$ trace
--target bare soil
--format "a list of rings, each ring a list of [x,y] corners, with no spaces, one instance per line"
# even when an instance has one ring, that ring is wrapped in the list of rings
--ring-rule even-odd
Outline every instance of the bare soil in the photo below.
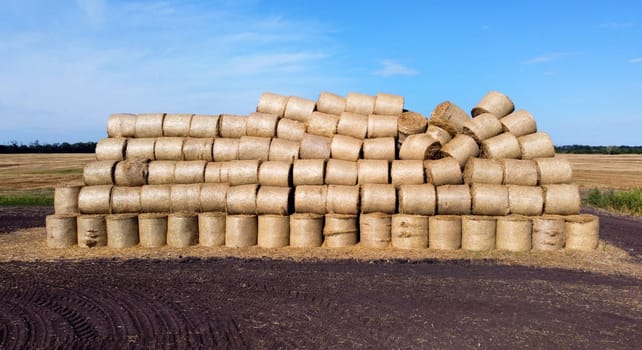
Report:
[[[429,258],[402,259],[403,254],[418,257],[417,252],[383,253],[386,259],[361,257],[351,260],[347,253],[359,255],[359,251],[340,250],[326,259],[321,250],[306,252],[311,257],[294,261],[281,258],[295,251],[278,251],[273,256],[266,250],[252,250],[243,258],[221,257],[182,257],[200,250],[165,251],[166,258],[131,259],[128,254],[106,249],[100,253],[101,258],[80,258],[82,249],[63,250],[55,260],[37,252],[17,251],[33,255],[23,260],[3,249],[0,254],[0,306],[0,349],[25,348],[156,348],[178,349],[197,348],[250,348],[254,349],[297,348],[423,348],[458,349],[487,348],[548,348],[633,349],[642,343],[642,279],[638,273],[642,224],[639,220],[600,214],[602,238],[611,245],[629,249],[630,255],[608,260],[608,250],[592,256],[562,254],[581,266],[585,264],[596,272],[581,271],[570,264],[563,268],[542,268],[515,264],[517,260],[495,255],[441,260]],[[11,231],[5,223],[18,227],[39,227],[0,235],[0,245],[9,246],[13,240],[28,237],[35,250],[45,252],[42,225],[50,207],[0,208],[0,231]],[[590,259],[607,266],[603,270],[590,264]],[[623,261],[630,265],[628,269],[618,270]],[[548,254],[549,260],[563,259],[558,255]]]

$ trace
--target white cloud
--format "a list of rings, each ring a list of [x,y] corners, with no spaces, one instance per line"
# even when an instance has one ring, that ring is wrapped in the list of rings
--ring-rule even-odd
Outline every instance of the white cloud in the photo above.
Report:
[[[105,11],[106,5],[105,0],[76,0],[76,4],[80,7],[90,24],[94,27],[101,27],[104,21]]]
[[[533,57],[522,62],[524,64],[535,64],[551,62],[556,61],[568,56],[578,55],[581,52],[553,52]]]
[[[372,74],[383,77],[400,76],[414,76],[420,74],[417,70],[408,67],[400,63],[396,62],[392,60],[380,60],[381,67]]]
[[[633,58],[628,61],[630,63],[635,64],[642,63],[642,57],[635,57],[637,58]]]

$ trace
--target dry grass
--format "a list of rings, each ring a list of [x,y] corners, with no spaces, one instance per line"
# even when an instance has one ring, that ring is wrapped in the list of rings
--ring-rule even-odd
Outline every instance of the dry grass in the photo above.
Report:
[[[501,265],[513,265],[580,270],[609,275],[625,275],[642,279],[642,265],[620,248],[601,242],[596,251],[586,252],[574,251],[513,253],[498,251],[483,252],[451,251],[440,251],[432,249],[401,250],[392,248],[380,249],[361,248],[357,245],[349,248],[296,248],[290,247],[271,249],[255,247],[243,248],[209,247],[194,246],[186,248],[143,248],[139,246],[130,248],[116,249],[106,247],[92,248],[83,248],[75,247],[63,249],[46,248],[45,228],[33,228],[0,236],[0,261],[58,261],[62,259],[73,260],[103,258],[127,259],[140,258],[173,259],[181,257],[222,257],[263,258],[300,261],[341,260],[369,261],[376,260],[401,260],[414,261],[430,259],[443,261],[454,260],[465,260],[481,263],[488,260]]]
[[[590,155],[568,154],[557,154],[558,157],[567,159],[572,164],[574,182],[586,189],[594,188],[611,189],[633,189],[642,188],[642,155]]]

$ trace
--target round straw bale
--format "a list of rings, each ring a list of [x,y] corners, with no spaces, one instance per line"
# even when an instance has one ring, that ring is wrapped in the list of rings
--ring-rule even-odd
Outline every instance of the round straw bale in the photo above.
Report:
[[[267,137],[271,138],[276,137],[277,129],[277,125],[279,117],[277,115],[257,112],[249,114],[247,118],[246,129],[246,135],[248,136]]]
[[[375,101],[373,113],[380,115],[398,115],[402,114],[404,107],[404,97],[402,96],[384,93],[377,93],[375,97]],[[425,124],[424,127],[425,130]]]
[[[108,185],[113,184],[113,178],[115,166],[118,161],[112,160],[104,160],[102,161],[98,161],[90,162],[86,164],[83,170],[83,178],[84,184],[89,186],[94,185]]]
[[[247,116],[239,115],[226,114],[222,114],[219,119],[219,132],[221,137],[226,138],[239,138],[247,135],[247,124],[248,120]]]
[[[511,213],[513,214],[529,216],[537,216],[542,214],[544,202],[544,195],[542,187],[528,186],[508,185],[509,197],[509,204]]]
[[[451,215],[438,215],[429,217],[429,247],[433,249],[442,250],[458,250],[461,246],[461,216]]]
[[[453,136],[463,132],[463,125],[471,119],[466,112],[450,101],[445,101],[436,106],[432,112],[429,119],[429,124],[439,127],[447,131]]]
[[[360,157],[362,148],[363,140],[343,135],[336,135],[332,138],[331,145],[331,157],[335,159],[347,160],[348,161],[357,161]]]
[[[154,138],[163,136],[163,125],[165,113],[148,113],[144,114],[139,114],[136,119],[135,130],[135,138]]]
[[[200,183],[204,182],[205,170],[207,163],[205,160],[195,160],[191,161],[181,161],[176,163],[174,173],[174,182],[177,184],[183,184]]]
[[[554,158],[538,158],[533,160],[536,162],[538,177],[538,183],[541,185],[570,183],[572,181],[573,173],[572,167],[568,161],[561,158],[556,157]]]
[[[139,241],[140,246],[146,248],[158,248],[167,245],[168,219],[168,215],[161,213],[145,213],[138,215]]]
[[[435,215],[437,203],[436,190],[433,184],[424,184],[420,185],[403,185],[398,188],[398,204],[399,208],[398,210],[400,214],[423,215],[430,216]]]
[[[107,245],[107,236],[105,215],[81,215],[77,217],[77,243],[80,248],[87,248],[98,247]]]
[[[204,161],[213,161],[213,152],[214,138],[187,138],[183,146],[183,159],[189,161],[203,160]]]
[[[441,215],[466,215],[471,213],[472,200],[471,197],[469,185],[444,185],[436,187],[437,195],[437,213]]]
[[[135,114],[123,113],[116,113],[109,116],[107,124],[107,131],[108,137],[134,137],[136,134],[136,123],[137,117]]]
[[[154,154],[156,139],[154,138],[134,138],[128,140],[126,147],[126,159],[140,159],[155,160],[155,152]]]
[[[257,244],[258,232],[258,220],[256,215],[246,215],[243,214],[239,215],[227,215],[226,219],[225,236],[225,246],[234,248],[249,247]]]
[[[502,164],[499,160],[490,159],[470,158],[466,164],[463,174],[465,184],[483,183],[488,184],[497,184],[499,185],[503,183],[504,169]]]
[[[190,126],[189,135],[187,136],[194,138],[215,138],[219,136],[219,123],[220,115],[202,115],[198,114],[193,116]]]
[[[112,213],[138,213],[142,211],[141,202],[141,187],[131,187],[115,186],[111,193],[111,209]]]
[[[305,123],[285,118],[279,120],[277,127],[277,138],[281,139],[299,142],[301,141],[306,131]]]
[[[168,215],[167,222],[167,245],[170,247],[182,248],[198,244],[198,219],[197,214],[181,212],[182,213],[173,213]]]
[[[530,160],[504,159],[499,161],[503,164],[504,172],[504,184],[509,185],[513,185],[536,186],[538,182],[537,162]]]
[[[361,186],[361,209],[362,213],[373,213],[378,212],[390,214],[395,212],[397,205],[397,194],[394,185],[388,184],[372,184],[368,183]]]
[[[399,151],[399,158],[403,160],[422,160],[435,158],[439,153],[441,146],[439,142],[428,135],[423,133],[419,134],[409,135],[403,142]]]
[[[315,109],[316,105],[315,101],[299,97],[291,96],[287,103],[284,116],[289,119],[305,122],[308,120]]]
[[[396,159],[396,143],[395,138],[391,137],[384,138],[365,139],[363,142],[363,158],[373,160],[385,160],[392,161]]]
[[[156,139],[154,151],[155,159],[158,160],[183,160],[183,146],[185,139],[181,137],[162,137]]]
[[[580,215],[565,216],[565,235],[566,239],[565,246],[567,250],[579,250],[590,251],[597,248],[599,241],[599,218],[596,216],[588,214],[584,214]]]
[[[393,248],[408,249],[424,249],[428,247],[429,225],[429,220],[428,216],[420,215],[397,214],[392,216],[391,229],[391,244]]]
[[[333,159],[329,159],[326,164],[325,179],[325,184],[338,185],[356,185],[357,181],[358,173],[357,162],[343,160]]]
[[[469,158],[478,156],[480,151],[478,146],[475,140],[471,137],[467,135],[462,134],[458,134],[449,142],[441,148],[441,152],[443,156],[455,158],[459,163],[461,168],[463,169]]]
[[[325,238],[324,246],[330,248],[334,248],[351,246],[356,244],[358,240],[358,228],[357,217],[356,215],[334,214],[325,214],[325,223],[323,231],[323,234]]]
[[[530,113],[525,110],[520,109],[500,119],[504,131],[512,134],[517,137],[526,135],[531,134],[537,132],[537,127],[536,122],[534,118]]]
[[[484,113],[488,113],[493,115],[497,118],[501,118],[513,112],[514,110],[514,105],[509,97],[497,91],[490,91],[480,100],[472,110],[471,113],[473,117],[477,117],[479,115]]]
[[[412,184],[425,184],[423,160],[392,160],[390,173],[391,177],[391,183],[397,187],[401,185]]]
[[[429,136],[438,141],[442,146],[449,142],[452,138],[452,137],[448,131],[438,126],[434,125],[429,125],[425,133]]]
[[[139,237],[138,218],[137,214],[116,214],[112,215],[106,215],[107,246],[111,248],[120,248],[133,247],[139,243]]]
[[[345,110],[346,102],[345,98],[332,93],[323,91],[320,94],[316,104],[316,108],[319,112],[337,115],[340,115]]]
[[[273,186],[288,187],[292,186],[292,164],[288,161],[267,161],[261,163],[258,174],[258,183],[262,186]]]
[[[249,185],[231,186],[228,190],[226,200],[226,208],[228,214],[256,214],[257,210],[257,205],[256,201],[258,188],[258,185],[254,184],[247,184]]]
[[[295,212],[302,213],[325,214],[326,208],[328,185],[300,185],[295,187],[295,198],[294,200]]]
[[[508,188],[502,185],[490,184],[476,183],[471,185],[472,213],[475,215],[485,215],[504,216],[509,214],[510,210]]]
[[[125,159],[126,146],[129,139],[121,138],[106,138],[98,141],[97,145],[95,150],[96,160],[100,161],[107,160],[121,160]]]
[[[47,248],[65,248],[73,246],[77,244],[77,216],[74,214],[56,214],[52,215],[47,215],[46,218]]]
[[[143,187],[142,185],[140,198],[142,211],[148,213],[155,213],[153,212],[165,213],[170,212],[172,207],[171,198],[171,189],[170,185],[148,185]]]
[[[462,217],[462,249],[470,251],[487,251],[495,249],[496,235],[496,220],[494,217],[486,216],[478,216],[466,215]]]
[[[265,137],[242,136],[240,139],[238,151],[238,158],[241,160],[263,160],[267,161],[269,158],[269,153],[271,138]]]
[[[141,186],[147,184],[149,161],[148,159],[136,159],[128,159],[117,163],[114,170],[114,184],[120,186]]]
[[[358,184],[389,184],[389,161],[385,160],[368,160],[360,159],[357,161],[358,175]]]
[[[360,139],[365,139],[367,135],[368,131],[368,116],[349,112],[346,111],[341,113],[337,127],[337,133],[342,135],[349,136]]]
[[[499,121],[496,116],[491,114],[485,113],[479,115],[463,124],[463,133],[472,137],[479,143],[494,136],[498,135],[503,132],[502,125]]]
[[[111,194],[113,186],[109,185],[99,185],[95,186],[85,186],[80,190],[78,198],[78,205],[80,213],[87,214],[107,214],[111,213]]]
[[[206,183],[201,186],[199,198],[200,210],[204,212],[210,212],[217,211],[224,212],[226,208],[226,202],[227,192],[230,186],[226,183]]]
[[[289,187],[260,186],[256,198],[256,210],[257,214],[289,215],[291,213],[293,205],[293,200],[292,189]]]
[[[581,204],[581,200],[578,186],[573,184],[556,184],[554,185],[545,185],[543,186],[545,198],[544,203],[544,213],[549,214],[570,215],[579,214]]]
[[[277,215],[260,215],[258,218],[258,226],[257,243],[259,247],[268,248],[277,248],[284,247],[289,245],[290,227],[289,229],[290,223],[289,216]]]
[[[339,116],[320,112],[313,112],[309,118],[307,122],[307,133],[320,136],[331,137],[337,133],[337,127],[339,120]]]
[[[285,161],[291,164],[294,160],[299,158],[300,142],[277,138],[273,138],[271,142],[268,157],[269,161]]]
[[[455,185],[463,183],[463,176],[459,161],[451,157],[447,157],[436,160],[428,160],[424,161],[424,164],[427,182],[434,184],[435,186],[448,185]]]
[[[275,93],[265,92],[260,96],[256,111],[264,113],[274,114],[280,117],[284,116],[289,97],[276,94]]]
[[[496,227],[496,249],[517,252],[530,251],[532,246],[532,221],[528,217],[516,215],[509,215],[511,216],[498,217]]]
[[[64,184],[56,187],[54,191],[54,210],[55,214],[75,214],[79,213],[78,204],[78,196],[83,185],[77,184],[73,184]]]
[[[425,133],[428,121],[424,115],[417,112],[410,111],[406,111],[402,113],[398,113],[390,114],[398,116],[398,132],[400,139],[412,135]],[[381,114],[380,112],[375,114]],[[404,141],[403,139],[399,141]]]
[[[547,133],[539,132],[537,133],[531,134],[519,137],[518,139],[520,147],[522,159],[549,158],[555,156],[555,150],[552,141]]]
[[[202,184],[177,184],[171,186],[170,192],[171,206],[171,212],[200,212],[200,195]]]
[[[289,216],[290,220],[290,241],[289,243],[291,247],[320,247],[322,243],[323,239],[324,215],[305,213],[296,213]]]
[[[346,98],[346,104],[345,111],[358,114],[367,116],[373,113],[376,99],[375,96],[366,95],[366,94],[357,93],[349,92]]]
[[[390,115],[377,115],[372,114],[368,116],[367,138],[393,137],[397,137],[398,133],[398,121],[399,117]]]
[[[229,180],[229,184],[233,186],[249,184],[258,184],[258,179],[259,167],[261,163],[259,160],[238,160],[236,161],[231,161],[230,166],[228,172]]]
[[[174,174],[177,161],[154,161],[149,163],[148,172],[147,183],[151,185],[169,184],[173,184],[175,181]]]
[[[347,214],[358,214],[360,207],[360,186],[329,185],[327,190],[326,213]]]
[[[225,238],[226,216],[225,212],[204,212],[198,214],[199,238],[199,245],[207,247],[222,246],[225,244]]]
[[[563,216],[546,215],[545,216],[533,217],[532,220],[532,249],[538,251],[544,251],[559,250],[563,248],[565,244],[565,221]]]
[[[214,161],[219,162],[235,160],[239,160],[239,148],[240,140],[235,138],[218,138],[214,140],[213,149],[213,157]]]
[[[308,160],[298,159],[293,162],[293,183],[295,186],[304,185],[320,185],[324,184],[325,178],[325,165],[326,161],[323,159],[312,159]]]
[[[326,159],[330,158],[331,152],[331,139],[327,137],[319,136],[317,135],[305,134],[301,142],[300,148],[299,155],[301,159]]]
[[[208,162],[205,169],[204,180],[205,183],[222,183],[221,174],[221,170],[224,164],[228,162]]]
[[[383,213],[375,212],[376,213],[361,214],[359,218],[360,234],[360,246],[368,248],[385,248],[390,245],[391,237],[391,215]]]
[[[503,133],[485,140],[481,142],[481,158],[502,159],[517,159],[521,158],[521,151],[518,139],[513,135],[509,133]]]
[[[170,137],[187,137],[189,134],[190,126],[193,114],[166,114],[163,123],[163,136]]]

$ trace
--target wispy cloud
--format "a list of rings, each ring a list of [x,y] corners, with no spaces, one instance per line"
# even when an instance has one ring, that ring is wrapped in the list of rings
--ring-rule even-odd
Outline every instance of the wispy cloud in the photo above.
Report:
[[[633,58],[628,61],[630,63],[635,64],[642,63],[642,57],[635,57],[637,58]]]
[[[414,76],[419,74],[419,71],[392,60],[381,60],[380,63],[381,67],[372,74],[383,77],[400,76]]]
[[[604,22],[600,24],[600,28],[611,29],[629,28],[634,27],[634,23],[629,21],[624,21],[622,22]]]
[[[551,62],[559,60],[565,57],[582,54],[579,52],[554,52],[545,54],[533,57],[522,62],[524,64],[537,64]]]
[[[76,0],[76,3],[82,11],[86,17],[89,23],[94,27],[99,27],[103,25],[104,20],[106,5],[105,0]]]

